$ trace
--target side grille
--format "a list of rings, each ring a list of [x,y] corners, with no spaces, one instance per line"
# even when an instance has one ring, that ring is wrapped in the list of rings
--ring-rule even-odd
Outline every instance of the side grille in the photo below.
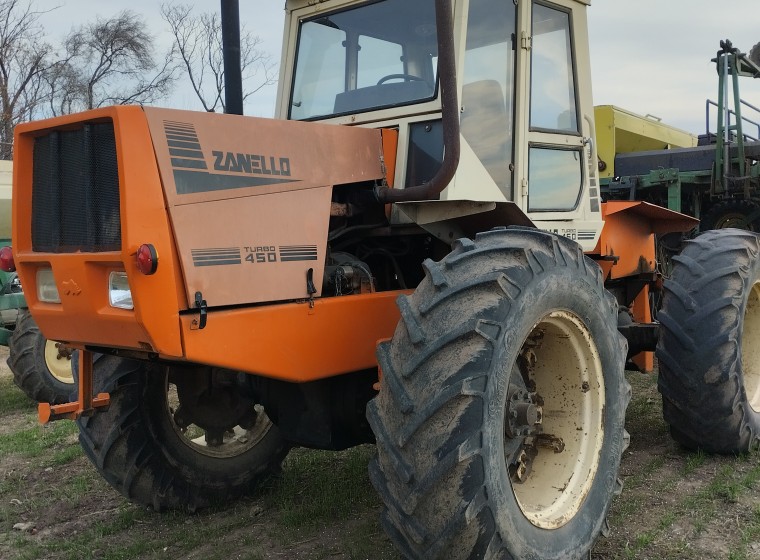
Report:
[[[35,139],[33,155],[32,214],[32,247],[35,252],[99,252],[119,250],[121,246],[119,183],[113,122],[93,124],[86,124],[75,130],[55,131]]]

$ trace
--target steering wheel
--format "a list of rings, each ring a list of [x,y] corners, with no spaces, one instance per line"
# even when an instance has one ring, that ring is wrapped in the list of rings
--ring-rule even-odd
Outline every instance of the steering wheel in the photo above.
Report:
[[[424,78],[419,77],[414,75],[402,73],[394,74],[387,75],[381,78],[377,83],[377,85],[381,85],[387,81],[397,79],[402,79],[412,81],[425,81]]]

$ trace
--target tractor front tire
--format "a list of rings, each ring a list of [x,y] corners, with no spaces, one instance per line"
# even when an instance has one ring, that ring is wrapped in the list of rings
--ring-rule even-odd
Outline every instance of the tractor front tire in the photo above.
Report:
[[[663,414],[675,440],[689,448],[721,453],[738,453],[747,451],[760,443],[760,235],[734,228],[707,232],[688,242],[681,254],[673,258],[674,266],[671,278],[664,283],[663,307],[657,315],[662,327],[657,349],[659,368],[659,387],[663,401]]]
[[[616,474],[628,439],[623,425],[630,391],[623,369],[627,346],[617,329],[617,302],[604,288],[600,270],[574,242],[534,229],[502,228],[457,241],[452,252],[440,262],[425,261],[425,277],[412,296],[399,296],[401,320],[392,339],[377,348],[382,377],[380,394],[369,404],[367,414],[377,439],[378,456],[370,463],[370,478],[385,504],[381,522],[392,541],[406,557],[455,560],[490,558],[559,560],[586,556],[604,526],[612,498],[621,487]]]
[[[7,363],[13,374],[14,383],[32,400],[57,404],[69,402],[75,390],[74,378],[72,371],[71,358],[64,353],[59,352],[55,341],[46,340],[28,310],[21,309],[18,315],[15,328],[9,340],[9,356]]]
[[[221,445],[211,446],[206,444],[201,433],[191,434],[186,427],[180,428],[172,419],[177,405],[170,397],[170,367],[102,355],[94,362],[93,372],[98,391],[110,392],[111,403],[106,409],[78,420],[80,433],[79,440],[86,455],[108,483],[130,500],[158,511],[172,509],[191,512],[250,494],[265,475],[277,472],[289,448],[276,428],[262,410],[241,437],[229,431]]]

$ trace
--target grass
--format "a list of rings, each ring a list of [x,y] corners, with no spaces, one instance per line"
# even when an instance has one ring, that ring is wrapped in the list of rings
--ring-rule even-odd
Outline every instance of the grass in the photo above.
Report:
[[[284,530],[310,528],[327,521],[340,521],[348,519],[360,510],[379,506],[379,500],[373,492],[368,492],[369,484],[367,465],[374,452],[373,446],[361,446],[343,452],[319,451],[298,449],[291,452],[284,465],[282,478],[276,481],[264,497],[267,505],[278,510],[279,522]]]
[[[68,421],[61,421],[45,426],[36,425],[10,434],[0,435],[0,454],[16,454],[27,458],[37,457],[53,449],[58,450],[66,449],[71,445],[66,443],[67,436],[74,436],[78,431],[75,423]],[[60,457],[54,460],[60,461]]]
[[[380,504],[368,479],[367,464],[375,451],[370,445],[339,452],[294,449],[286,460],[282,476],[270,479],[253,497],[193,515],[169,512],[158,514],[128,502],[110,488],[81,454],[73,422],[59,422],[47,427],[37,426],[33,406],[22,396],[5,396],[1,416],[11,418],[17,431],[0,436],[0,558],[11,560],[49,559],[54,560],[117,560],[179,558],[214,560],[284,558],[362,560],[398,559],[379,523]],[[591,557],[595,560],[650,558],[675,559],[697,558],[748,559],[756,555],[760,532],[760,454],[752,453],[730,458],[684,451],[670,440],[662,416],[654,378],[637,374],[631,377],[635,394],[626,418],[633,444],[622,460],[621,475],[626,485],[610,511],[611,537],[598,542]],[[35,521],[40,532],[35,535],[10,530],[16,521]],[[726,543],[721,555],[699,547],[714,541],[717,535]],[[0,378],[4,393],[19,391]]]
[[[23,392],[19,390],[13,382],[12,377],[8,376],[0,377],[0,415],[4,416],[12,413],[36,411],[36,404],[27,397]]]

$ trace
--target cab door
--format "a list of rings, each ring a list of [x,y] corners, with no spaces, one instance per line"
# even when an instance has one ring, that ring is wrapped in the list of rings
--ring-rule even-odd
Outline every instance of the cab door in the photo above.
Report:
[[[519,144],[518,165],[521,172],[519,205],[538,226],[570,237],[587,245],[597,238],[601,228],[594,135],[586,18],[586,4],[577,0],[520,0],[521,35],[520,40],[520,61],[523,89],[518,99],[520,117],[523,121],[520,129],[527,136]]]

